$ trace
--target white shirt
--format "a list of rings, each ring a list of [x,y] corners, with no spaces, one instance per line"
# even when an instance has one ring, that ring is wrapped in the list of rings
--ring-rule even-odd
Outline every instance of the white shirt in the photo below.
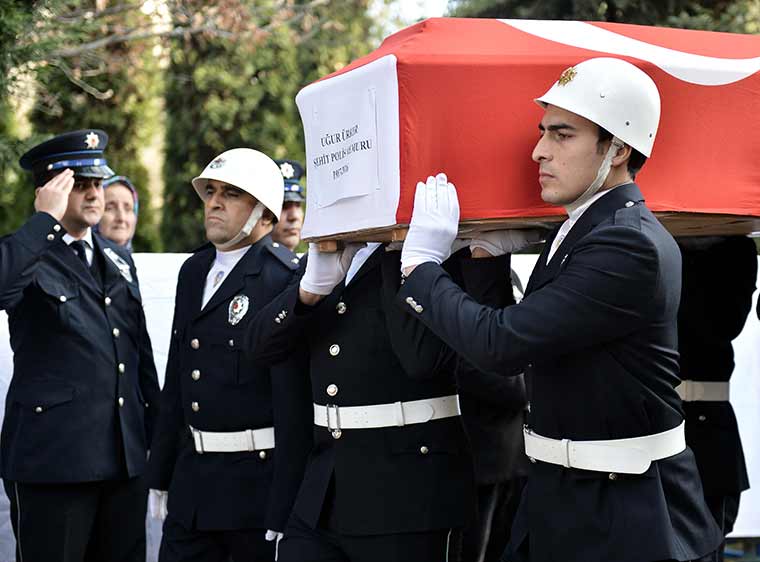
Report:
[[[85,235],[81,238],[85,243],[85,254],[87,261],[88,265],[92,266],[94,251],[93,249],[94,247],[91,228],[87,228]],[[63,236],[63,240],[67,245],[71,245],[72,242],[78,240],[67,233]]]
[[[250,248],[251,244],[238,249],[226,252],[216,250],[216,254],[215,259],[207,275],[203,296],[201,309],[204,308],[235,266]]]
[[[614,189],[612,188],[598,192],[582,205],[574,209],[568,211],[568,218],[562,225],[552,243],[546,262],[548,265],[558,248],[585,211],[596,201]]]
[[[382,243],[374,243],[370,242],[364,247],[358,250],[353,259],[349,267],[346,275],[345,284],[347,286],[353,277],[367,260]]]

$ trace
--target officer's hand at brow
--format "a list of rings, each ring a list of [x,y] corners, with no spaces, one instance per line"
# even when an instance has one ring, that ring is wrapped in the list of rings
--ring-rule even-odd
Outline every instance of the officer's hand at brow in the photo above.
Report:
[[[74,177],[74,173],[71,169],[67,169],[55,176],[42,187],[37,189],[35,200],[35,210],[39,212],[45,212],[49,214],[59,221],[63,218],[68,205],[68,198],[75,182]]]
[[[478,233],[471,241],[469,245],[473,257],[487,257],[498,256],[519,251],[533,244],[540,242],[544,234],[542,230],[534,229],[525,229],[521,230],[513,229],[503,230],[484,232]]]
[[[319,252],[317,244],[311,243],[309,247],[306,269],[300,282],[299,293],[299,298],[304,304],[311,305],[315,304],[331,292],[345,277],[349,267],[357,251],[366,245],[362,243],[348,243],[343,250],[336,252]]]
[[[448,258],[457,235],[460,211],[456,189],[444,173],[440,173],[435,177],[429,176],[426,183],[419,182],[416,188],[413,212],[408,233],[404,242],[401,258],[401,269],[406,276],[419,264],[429,262],[440,264]]]

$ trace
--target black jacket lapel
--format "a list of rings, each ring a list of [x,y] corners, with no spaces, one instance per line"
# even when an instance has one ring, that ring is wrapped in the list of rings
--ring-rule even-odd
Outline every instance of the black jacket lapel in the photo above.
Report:
[[[98,239],[97,235],[93,234],[94,254],[94,259],[99,259],[101,266],[102,264],[103,285],[107,293],[119,280],[121,274],[117,266],[104,252],[102,242]]]
[[[578,241],[591,231],[597,225],[611,217],[615,211],[626,206],[628,202],[640,202],[644,200],[639,188],[635,184],[629,183],[615,188],[596,201],[584,212],[558,247],[550,262],[546,265],[546,257],[552,242],[548,240],[536,267],[543,267],[541,274],[534,283],[533,274],[525,295],[539,288],[554,279],[561,270],[562,266]],[[552,241],[556,235],[555,231]]]
[[[63,269],[72,273],[80,283],[85,285],[95,292],[100,292],[101,290],[89,269],[80,259],[76,254],[65,242],[61,241],[60,244],[56,244],[52,251],[48,254],[52,259],[56,259],[64,264]]]
[[[385,245],[381,245],[375,249],[369,257],[365,261],[349,282],[344,290],[351,290],[352,286],[358,283],[358,281],[377,266],[381,261],[383,254],[385,251]],[[399,277],[401,274],[399,270]]]
[[[262,266],[262,259],[260,259],[260,254],[270,239],[268,235],[254,244],[237,263],[222,282],[222,284],[203,309],[199,311],[197,317],[201,317],[221,304],[225,303],[237,294],[244,288],[245,282],[245,277],[259,274]],[[200,285],[200,294],[199,305],[205,288],[206,276],[211,265],[209,262],[209,267],[207,267],[203,276],[203,281]]]

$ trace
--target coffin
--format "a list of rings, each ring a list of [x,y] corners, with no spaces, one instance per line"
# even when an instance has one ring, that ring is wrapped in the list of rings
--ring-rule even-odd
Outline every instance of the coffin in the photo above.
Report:
[[[536,164],[530,160],[543,110],[531,100],[544,93],[564,69],[593,56],[617,56],[637,65],[655,80],[662,96],[662,117],[652,156],[637,178],[649,205],[674,234],[739,234],[760,229],[760,36],[707,32],[617,24],[555,21],[436,18],[421,22],[387,38],[377,50],[301,90],[296,99],[305,133],[309,193],[303,235],[308,240],[388,240],[403,237],[402,229],[410,220],[416,182],[444,170],[459,191],[463,234],[479,229],[544,225],[564,219],[564,210],[541,201]]]

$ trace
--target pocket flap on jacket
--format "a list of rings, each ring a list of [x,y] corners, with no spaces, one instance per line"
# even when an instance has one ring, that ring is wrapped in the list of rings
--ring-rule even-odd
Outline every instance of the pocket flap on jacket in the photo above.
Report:
[[[79,297],[79,285],[72,282],[65,282],[58,279],[50,279],[41,277],[37,279],[37,283],[41,290],[57,300],[64,302],[70,299]],[[65,296],[65,300],[61,298]]]
[[[35,406],[49,407],[65,403],[73,400],[74,394],[74,388],[65,382],[51,379],[31,379],[25,382],[23,386],[16,387],[13,391],[12,400],[23,405],[37,407]]]

